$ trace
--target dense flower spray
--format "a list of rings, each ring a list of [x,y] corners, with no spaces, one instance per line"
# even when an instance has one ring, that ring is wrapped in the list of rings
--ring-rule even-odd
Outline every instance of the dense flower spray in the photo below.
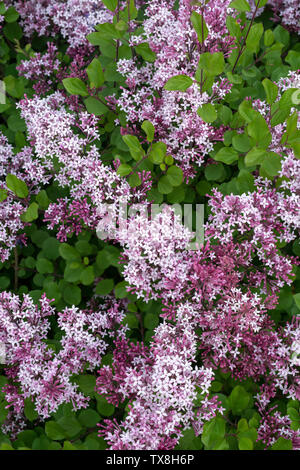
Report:
[[[0,259],[8,273],[0,282],[23,276],[17,251],[31,233],[51,231],[54,250],[45,266],[41,260],[49,254],[42,241],[43,254],[29,260],[30,265],[38,268],[33,283],[44,291],[59,284],[83,291],[83,301],[65,296],[52,300],[44,292],[36,303],[30,281],[19,289],[15,281],[14,293],[3,290],[0,294],[0,350],[5,384],[2,388],[7,415],[1,430],[14,439],[28,424],[25,408],[30,402],[37,417],[33,424],[47,423],[68,404],[74,412],[88,407],[95,396],[118,408],[114,417],[102,419],[95,429],[112,450],[169,450],[178,447],[188,432],[209,449],[209,427],[221,422],[225,433],[216,448],[228,448],[224,425],[232,426],[227,436],[235,436],[238,447],[241,429],[257,419],[256,428],[249,443],[268,448],[276,444],[279,438],[287,439],[294,449],[300,448],[299,430],[286,411],[300,399],[300,331],[296,295],[291,311],[281,316],[279,294],[290,287],[298,274],[297,241],[300,230],[300,204],[299,115],[297,100],[291,104],[291,93],[300,89],[299,69],[275,80],[241,86],[241,93],[234,87],[258,72],[269,49],[260,57],[250,31],[264,9],[250,1],[241,17],[229,0],[128,2],[118,1],[108,9],[104,3],[87,0],[5,1],[17,9],[26,38],[46,40],[43,51],[19,57],[17,69],[23,83],[33,83],[33,92],[26,95],[15,105],[26,126],[26,143],[14,151],[11,119],[0,134]],[[200,193],[207,203],[204,244],[191,249],[195,234],[183,225],[181,216],[168,205],[151,214],[151,202],[181,198],[180,191],[194,202],[202,178],[208,174],[210,194]],[[294,0],[270,0],[267,7],[288,31],[299,32],[299,7]],[[221,71],[210,80],[198,63],[204,57],[221,59]],[[231,389],[245,383],[246,406],[236,415]],[[232,174],[235,181],[245,173],[249,189],[235,192],[220,183]],[[89,374],[96,386],[90,397],[81,391],[77,379],[80,374]],[[167,87],[170,78],[183,76],[189,87]],[[87,104],[96,102],[106,110],[90,113]],[[92,273],[91,278],[71,275],[72,269]],[[285,45],[271,42],[275,59]],[[65,79],[75,79],[74,95],[65,85]],[[210,169],[222,168],[224,178],[206,173]],[[42,189],[47,202],[42,208],[36,202]],[[225,123],[217,124],[222,111],[230,116]],[[121,224],[123,207],[133,209]],[[145,335],[147,317],[156,319]],[[86,36],[94,31],[95,44],[91,45]],[[33,207],[36,213],[26,219],[27,210]],[[270,39],[266,33],[261,40],[265,47]],[[108,61],[115,67],[111,79]],[[257,89],[259,98],[247,96]],[[296,60],[296,45],[290,56]],[[14,248],[14,265],[9,263]],[[93,59],[94,68],[86,69]]]

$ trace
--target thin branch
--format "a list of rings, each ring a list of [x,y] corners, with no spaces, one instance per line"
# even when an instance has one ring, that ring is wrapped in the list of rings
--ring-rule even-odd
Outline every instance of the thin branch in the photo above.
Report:
[[[247,31],[246,35],[243,40],[243,43],[240,50],[239,51],[237,58],[233,67],[232,72],[233,73],[243,52],[244,52],[247,39],[251,29],[257,12],[259,7],[260,0],[258,0],[256,7],[253,13],[249,27]]]

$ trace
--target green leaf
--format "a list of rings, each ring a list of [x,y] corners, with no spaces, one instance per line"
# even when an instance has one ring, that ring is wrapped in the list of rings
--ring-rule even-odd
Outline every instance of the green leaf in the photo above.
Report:
[[[239,450],[253,450],[253,443],[251,439],[247,437],[240,437],[238,440],[238,444]]]
[[[101,418],[100,416],[95,410],[91,409],[87,409],[81,411],[78,417],[78,419],[81,425],[90,428],[94,427],[100,422]]]
[[[22,132],[26,131],[26,125],[24,119],[23,119],[17,114],[12,114],[8,117],[7,122],[8,126],[11,131],[16,132]]]
[[[200,436],[196,436],[193,428],[185,430],[182,434],[183,434],[174,450],[180,449],[178,450],[201,450],[203,446],[201,440]]]
[[[216,450],[224,440],[225,432],[225,420],[219,417],[215,417],[211,421],[204,424],[203,429],[201,440],[208,450]]]
[[[109,10],[113,12],[116,8],[118,3],[118,0],[102,0],[102,2]]]
[[[242,411],[247,408],[250,400],[250,396],[242,386],[236,386],[232,391],[228,399],[228,403],[231,410],[232,410],[233,414],[241,414]]]
[[[7,9],[4,15],[6,23],[12,23],[17,21],[19,17],[19,14],[14,7],[11,7]]]
[[[292,450],[293,448],[292,441],[284,438],[283,437],[279,437],[279,438],[271,447],[272,450]]]
[[[182,183],[183,179],[183,172],[181,168],[176,166],[172,166],[168,168],[167,173],[167,177],[171,185],[177,187],[175,186],[179,186]]]
[[[293,295],[293,298],[297,307],[300,309],[300,293],[296,293],[298,294]]]
[[[240,194],[251,192],[255,191],[254,180],[254,176],[248,171],[244,169],[240,170],[239,174],[236,180],[236,184]]]
[[[0,202],[2,202],[7,199],[8,195],[8,193],[6,189],[4,189],[0,188]]]
[[[141,127],[144,131],[146,134],[148,142],[152,142],[154,138],[155,130],[154,126],[153,125],[149,120],[144,120],[141,126]]]
[[[96,45],[100,45],[102,39],[106,40],[121,39],[125,32],[126,31],[121,31],[117,29],[116,30],[115,24],[109,23],[101,23],[103,24],[98,24],[96,27],[97,32],[91,33],[87,36],[87,38],[91,44]]]
[[[3,1],[1,1],[0,4],[0,15],[4,15],[5,11],[6,11],[6,7]]]
[[[255,5],[260,7],[261,8],[267,4],[269,0],[254,0],[254,3]]]
[[[221,120],[222,124],[227,125],[229,124],[231,120],[233,115],[231,109],[228,107],[224,105],[222,105],[218,111],[218,118]]]
[[[89,396],[94,395],[96,384],[96,380],[95,376],[88,374],[84,375],[79,375],[76,381],[78,384],[79,388],[85,395]]]
[[[89,95],[87,88],[85,84],[81,79],[77,78],[66,78],[62,81],[66,90],[72,95],[79,95],[84,97]]]
[[[81,257],[74,247],[66,243],[62,243],[59,247],[59,253],[61,257],[68,261],[81,260]]]
[[[25,222],[30,222],[37,219],[38,217],[38,209],[39,207],[37,203],[36,202],[32,202],[27,209],[21,216],[21,220]]]
[[[260,147],[261,148],[267,148],[270,144],[272,140],[272,138],[271,133],[267,124],[265,120],[262,116],[258,116],[260,117],[256,117],[253,121],[249,123],[247,129],[249,136],[250,136],[254,139],[255,143],[255,145]]]
[[[256,147],[252,149],[251,149],[245,157],[245,165],[249,167],[259,164],[262,164],[267,153],[265,149],[261,149]]]
[[[37,195],[36,197],[36,201],[37,201],[41,209],[45,209],[44,210],[48,208],[50,202],[46,191],[45,190],[41,190]]]
[[[274,35],[272,30],[270,29],[269,29],[264,32],[264,44],[266,47],[270,47],[274,42]]]
[[[238,431],[241,432],[247,431],[249,429],[247,421],[245,418],[243,418],[239,420],[238,425]]]
[[[108,403],[105,397],[99,396],[97,396],[97,409],[100,414],[106,417],[113,415],[115,408],[113,404]]]
[[[247,123],[251,123],[255,118],[259,118],[260,114],[255,110],[253,109],[250,101],[248,100],[244,100],[239,106],[238,111],[241,116]]]
[[[142,43],[134,47],[137,54],[142,56],[143,59],[147,62],[153,63],[156,59],[156,55],[151,49],[148,43]]]
[[[124,318],[122,322],[125,326],[127,324],[130,329],[140,328],[139,327],[139,322],[135,314],[133,313],[128,313]]]
[[[109,108],[98,99],[94,97],[89,97],[84,100],[84,103],[88,112],[95,115],[96,116],[100,116],[106,114],[109,110]]]
[[[10,284],[10,279],[8,277],[4,276],[0,276],[0,290],[5,290]]]
[[[47,259],[54,260],[58,258],[60,253],[59,252],[60,243],[57,239],[53,237],[50,237],[43,241],[42,245],[43,253]]]
[[[173,191],[173,187],[170,182],[167,176],[165,175],[164,175],[159,179],[158,184],[158,189],[159,193],[164,194],[168,194],[172,192]]]
[[[204,17],[198,13],[194,11],[193,11],[190,18],[193,26],[197,34],[200,44],[203,44],[206,39],[208,36],[208,29],[205,22]]]
[[[215,121],[217,118],[217,113],[214,107],[211,103],[208,103],[204,104],[197,109],[197,113],[202,119],[204,121],[208,123]]]
[[[252,10],[251,9],[247,1],[245,0],[234,0],[230,3],[229,7],[232,8],[234,8],[239,11],[243,12],[248,11],[248,12]]]
[[[5,25],[3,29],[4,34],[7,39],[13,42],[15,41],[15,39],[19,40],[22,38],[23,34],[22,29],[18,23],[14,22],[13,22]]]
[[[284,122],[285,120],[289,115],[292,107],[295,103],[294,104],[292,100],[293,94],[297,91],[299,91],[295,88],[288,88],[283,94],[279,101],[275,102],[271,107],[271,113],[272,117],[271,120],[271,124],[273,127],[279,124]]]
[[[81,283],[84,285],[91,285],[94,281],[95,277],[94,270],[93,266],[88,266],[88,267],[84,269],[81,273],[80,278]]]
[[[53,263],[45,258],[39,258],[36,263],[36,267],[37,269],[41,274],[52,273],[54,272],[54,268]]]
[[[74,305],[77,306],[81,301],[81,291],[79,287],[74,285],[68,285],[64,288],[63,293],[63,297],[66,303],[72,306]]]
[[[201,196],[206,196],[210,191],[211,187],[211,183],[203,179],[204,180],[201,180],[197,183],[196,188],[197,193]]]
[[[152,145],[151,150],[149,153],[149,160],[155,164],[159,164],[163,163],[164,160],[166,155],[167,149],[167,147],[165,143],[161,142],[157,142]]]
[[[204,171],[205,177],[208,181],[217,181],[223,177],[225,173],[223,164],[222,163],[218,163],[216,164],[211,164],[206,166]]]
[[[262,84],[265,90],[267,98],[267,100],[266,100],[268,104],[272,104],[276,99],[278,94],[278,86],[267,78],[265,78],[262,82]]]
[[[114,280],[112,279],[105,279],[99,282],[98,283],[95,289],[95,292],[97,295],[104,296],[108,294],[113,290],[114,286]]]
[[[273,177],[277,175],[281,169],[281,156],[273,152],[267,152],[261,165],[261,168],[265,171],[266,171],[268,175]]]
[[[291,65],[291,66],[294,70],[298,70],[300,67],[300,51],[290,50],[285,58],[285,61]]]
[[[136,136],[127,134],[129,135],[123,135],[122,138],[125,143],[128,147],[131,155],[135,160],[140,160],[145,154],[145,152]]]
[[[128,26],[127,22],[122,19],[118,21],[115,24],[115,29],[118,31],[122,32],[126,32],[128,30]]]
[[[59,425],[62,429],[66,437],[71,439],[78,435],[82,429],[82,427],[80,423],[75,416],[71,414],[72,415],[64,416],[57,421]]]
[[[186,75],[182,74],[180,75],[174,76],[169,79],[164,86],[164,89],[170,91],[181,91],[185,92],[193,83],[193,82],[192,78]]]
[[[254,53],[259,51],[259,43],[264,31],[263,24],[261,23],[254,23],[251,28],[247,38],[246,41],[246,46],[249,51]]]
[[[64,280],[71,283],[79,281],[82,273],[84,269],[84,265],[80,262],[76,261],[72,261],[66,265],[66,267],[64,271]]]
[[[136,187],[141,185],[141,180],[138,174],[136,173],[132,174],[131,174],[128,180],[130,186],[132,187]]]
[[[240,27],[236,19],[229,15],[227,15],[226,20],[226,25],[229,32],[232,37],[236,37],[237,39],[241,36]]]
[[[104,83],[104,75],[100,61],[96,58],[94,58],[92,62],[89,65],[86,70],[89,78],[90,87],[93,88],[97,88],[101,87]]]
[[[273,30],[274,36],[276,41],[283,44],[284,46],[288,46],[290,41],[290,35],[288,31],[280,25],[279,25]]]
[[[131,173],[132,169],[133,168],[129,165],[124,163],[120,165],[117,170],[117,174],[121,176],[126,176]]]
[[[144,327],[148,329],[152,330],[159,324],[159,320],[158,315],[156,315],[152,313],[146,313],[144,319]]]
[[[295,255],[300,257],[300,239],[294,241],[292,249],[293,249],[293,252]],[[299,304],[300,306],[300,294],[299,296]],[[300,307],[297,307],[299,308],[300,308]]]
[[[239,160],[238,159],[238,152],[231,147],[222,147],[213,157],[213,159],[217,161],[220,161],[229,165],[235,161]]]
[[[9,173],[6,177],[6,182],[8,190],[9,189],[17,196],[21,198],[26,198],[28,195],[28,189],[26,183],[18,178],[14,175]]]
[[[24,413],[26,418],[31,422],[36,420],[39,416],[36,410],[35,409],[35,405],[31,398],[26,398],[25,400]]]
[[[65,433],[62,427],[55,421],[47,421],[45,425],[45,432],[47,436],[48,437],[53,440],[61,440],[65,438]]]
[[[5,91],[10,95],[15,98],[20,98],[23,96],[24,92],[24,84],[23,80],[17,78],[11,75],[7,75],[9,76],[4,77],[4,81],[6,89]]]
[[[239,152],[240,152],[244,153],[249,151],[251,147],[251,143],[249,137],[245,134],[238,134],[232,138],[232,144],[235,149]]]
[[[126,288],[127,284],[127,282],[126,281],[122,281],[117,284],[116,283],[114,290],[116,299],[117,298],[125,298],[128,294],[128,292]]]

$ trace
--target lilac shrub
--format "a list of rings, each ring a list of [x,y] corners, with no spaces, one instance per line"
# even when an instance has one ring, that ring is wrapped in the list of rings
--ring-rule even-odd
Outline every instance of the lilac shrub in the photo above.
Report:
[[[300,351],[299,246],[300,216],[299,88],[298,7],[295,1],[260,2],[207,0],[198,2],[165,0],[152,2],[59,0],[8,1],[0,5],[0,21],[3,26],[0,55],[7,95],[0,105],[0,360],[0,448],[148,450],[204,450],[300,449]],[[188,204],[203,204],[204,240],[197,245],[199,226],[185,226],[182,214]]]

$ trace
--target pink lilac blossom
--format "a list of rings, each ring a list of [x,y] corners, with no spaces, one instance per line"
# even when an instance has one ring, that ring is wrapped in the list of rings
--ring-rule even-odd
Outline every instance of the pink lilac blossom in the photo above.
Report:
[[[36,81],[36,82],[33,86],[34,91],[38,94],[45,94],[53,89],[55,82],[55,73],[59,70],[61,63],[58,58],[57,48],[55,44],[49,42],[47,45],[48,50],[45,54],[37,53],[32,57],[30,59],[21,61],[21,65],[17,66],[18,73],[28,79]]]
[[[68,1],[58,0],[54,1],[50,0],[13,0],[5,2],[8,4],[13,4],[21,16],[21,24],[25,33],[29,38],[34,32],[41,36],[45,35],[50,36],[54,36],[59,32],[72,46],[83,45],[86,41],[86,35],[94,30],[95,25],[112,21],[112,13],[101,3],[91,0],[66,0]]]
[[[177,327],[185,320],[196,329],[200,329],[198,343],[204,367],[220,368],[240,380],[250,377],[259,383],[262,377],[268,377],[265,389],[261,390],[261,399],[265,404],[278,393],[294,399],[299,398],[299,326],[289,323],[283,331],[277,331],[267,312],[267,308],[272,309],[277,304],[276,294],[281,287],[292,282],[292,261],[280,255],[276,245],[279,235],[289,241],[290,235],[277,212],[277,196],[274,190],[258,188],[257,192],[239,196],[223,196],[216,191],[210,202],[212,210],[207,227],[208,244],[198,252],[191,252],[186,249],[192,235],[182,227],[178,218],[172,216],[172,210],[168,207],[151,220],[141,216],[129,221],[127,235],[119,238],[124,247],[124,277],[137,294],[145,299],[160,298],[165,306],[163,316],[176,322]],[[105,434],[112,448],[124,448],[122,426],[117,428],[108,427]],[[138,437],[131,426],[136,430],[141,426],[138,420],[144,420],[139,407],[137,417],[134,411],[126,435]],[[103,382],[103,374],[100,370],[100,392],[110,393],[113,376]],[[255,256],[259,259],[261,265],[251,270]],[[259,290],[254,294],[248,289],[251,285]],[[171,244],[163,245],[168,237],[172,239]],[[219,240],[217,245],[208,245],[212,240]],[[182,308],[182,299],[190,299]]]
[[[142,296],[147,299],[157,299],[161,290],[167,289],[174,279],[180,279],[184,285],[186,278],[189,258],[188,253],[185,249],[190,241],[192,236],[188,229],[182,226],[178,215],[175,215],[170,207],[166,207],[161,213],[149,220],[147,214],[143,213],[129,220],[127,225],[124,231],[120,230],[118,236],[120,243],[124,246],[123,257],[125,264],[123,274],[126,281],[133,287],[139,298]]]
[[[300,201],[300,193],[299,160],[295,155],[293,150],[286,143],[282,142],[282,138],[286,130],[286,122],[273,126],[269,126],[272,137],[268,150],[276,153],[280,155],[282,159],[279,175],[282,179],[280,186],[280,190],[276,192],[277,202],[281,219],[284,226],[284,237],[281,236],[280,241],[292,241],[295,237],[295,231],[300,230],[300,215],[299,211]],[[284,92],[291,89],[295,89],[296,93],[300,86],[300,75],[299,71],[290,71],[287,77],[282,78],[276,83],[279,91],[277,101],[279,100]],[[266,103],[256,99],[253,103],[254,108],[261,113],[268,123],[270,122],[270,106]],[[300,129],[300,121],[299,114],[296,108],[291,108],[291,114],[297,113],[297,128]],[[262,187],[270,185],[267,180],[257,179],[257,184]]]
[[[262,189],[259,185],[256,192],[245,194],[239,196],[233,195],[224,196],[216,190],[209,203],[212,209],[212,215],[210,215],[206,233],[209,238],[214,238],[220,243],[231,242],[236,234],[240,240],[236,249],[250,253],[252,261],[256,256],[262,265],[260,269],[251,270],[248,263],[249,270],[248,281],[253,285],[260,288],[263,292],[267,292],[267,285],[274,293],[285,284],[292,284],[291,274],[293,258],[281,255],[276,245],[279,239],[288,242],[296,238],[297,232],[291,223],[288,227],[282,220],[282,216],[278,209],[279,201],[286,212],[289,208],[285,201],[284,196],[277,191],[265,187],[265,181]]]
[[[299,449],[299,437],[300,439],[299,431],[295,431],[291,430],[290,426],[291,422],[289,416],[283,416],[279,411],[274,411],[276,407],[273,407],[266,410],[260,406],[259,410],[262,417],[260,423],[258,430],[258,436],[257,440],[263,442],[266,446],[271,447],[280,437],[292,440],[293,449]]]
[[[116,376],[106,369],[100,369],[97,381],[97,389],[99,393],[108,395],[108,400],[114,401],[129,398],[130,402],[128,414],[120,425],[107,420],[101,427],[100,434],[106,437],[111,449],[127,450],[140,449],[144,450],[159,449],[167,450],[174,448],[183,431],[193,424],[199,434],[202,430],[204,420],[214,417],[217,411],[223,412],[223,409],[215,399],[208,400],[207,396],[209,388],[213,379],[212,369],[195,366],[196,340],[192,318],[188,315],[188,310],[184,305],[179,310],[176,326],[164,322],[157,327],[147,356],[147,351],[141,350],[143,354],[135,355],[129,364],[124,362],[124,356],[116,354],[113,365]],[[202,406],[198,406],[197,413],[194,403],[199,393],[205,397]],[[118,380],[118,395],[112,391]],[[121,368],[122,375],[118,374]]]
[[[66,78],[78,78],[86,82],[87,78],[86,68],[90,63],[93,57],[93,48],[87,44],[75,47],[70,47],[67,52],[70,59],[70,63],[66,64],[62,61],[56,45],[51,42],[47,42],[47,50],[44,54],[38,53],[26,60],[22,60],[20,64],[16,67],[20,75],[33,81],[33,88],[36,94],[40,96],[45,95],[51,91],[55,91],[60,83]],[[65,97],[65,102],[73,111],[86,110],[80,101],[80,97],[75,95],[69,95],[64,89],[62,92]]]
[[[300,6],[298,0],[269,0],[268,3],[274,12],[275,14],[275,18],[277,21],[281,21],[283,26],[289,30],[295,32],[299,34],[300,32]]]
[[[146,119],[150,120],[155,126],[157,140],[161,140],[167,144],[168,151],[180,164],[184,170],[186,177],[193,175],[193,162],[200,166],[204,160],[204,156],[213,149],[213,142],[221,140],[224,132],[222,128],[217,129],[203,121],[197,114],[198,107],[209,102],[216,103],[230,91],[230,83],[224,79],[216,80],[212,88],[211,96],[206,92],[200,93],[198,85],[194,84],[185,92],[163,90],[163,87],[169,78],[180,73],[193,77],[198,64],[200,53],[208,50],[212,52],[221,51],[226,55],[232,50],[234,40],[228,34],[225,22],[226,18],[227,6],[231,2],[209,1],[204,10],[204,16],[209,32],[202,49],[190,21],[190,16],[193,10],[201,13],[201,7],[197,4],[193,6],[187,0],[180,0],[178,10],[173,9],[173,1],[155,1],[150,3],[145,12],[146,18],[143,23],[144,33],[141,37],[134,37],[134,43],[147,41],[156,56],[155,62],[140,66],[137,59],[119,59],[117,67],[119,72],[126,77],[127,88],[123,88],[121,95],[115,102],[121,110],[126,112],[129,129],[134,129],[136,125]]]
[[[58,160],[60,166],[54,177],[60,186],[70,186],[70,197],[50,205],[45,215],[45,221],[49,222],[49,229],[61,224],[59,238],[65,241],[66,234],[74,231],[78,233],[82,224],[89,225],[93,228],[103,220],[101,228],[110,231],[110,223],[106,224],[107,204],[113,217],[118,219],[123,206],[132,202],[142,202],[151,185],[149,173],[145,172],[140,173],[141,183],[138,187],[132,189],[126,180],[118,175],[116,171],[119,163],[117,161],[115,169],[103,164],[98,149],[92,142],[100,139],[97,127],[97,117],[81,111],[78,116],[66,110],[64,97],[59,91],[45,98],[35,97],[31,100],[25,99],[20,102],[21,114],[26,121],[27,129],[37,159],[50,165],[54,157]],[[80,134],[74,132],[74,127],[79,130]]]
[[[21,151],[16,154],[13,153],[13,148],[8,142],[6,137],[0,133],[0,189],[7,190],[5,179],[8,174],[13,174],[26,183],[30,194],[35,194],[40,190],[42,186],[48,183],[51,178],[48,173],[47,166],[42,164],[34,159],[31,147],[24,147]],[[28,198],[21,199],[15,196],[13,192],[8,190],[6,199],[3,200],[0,205],[0,219],[1,223],[0,234],[0,260],[3,262],[8,259],[12,248],[15,247],[18,241],[25,242],[25,238],[18,233],[27,225],[20,219],[21,214],[24,213],[28,206]]]
[[[58,314],[58,325],[63,333],[60,352],[55,352],[47,343],[48,335],[51,327],[48,318],[56,313],[44,294],[40,300],[40,307],[36,306],[30,296],[24,295],[22,301],[17,295],[3,291],[0,295],[0,341],[5,344],[5,368],[6,374],[14,383],[3,387],[9,409],[11,406],[18,417],[23,411],[25,398],[31,398],[34,402],[35,408],[41,418],[45,419],[55,412],[60,404],[70,402],[75,410],[87,406],[88,398],[78,391],[78,386],[71,380],[74,374],[82,374],[83,370],[92,371],[99,366],[108,346],[105,339],[110,338],[124,338],[127,328],[119,324],[124,318],[124,313],[121,304],[109,298],[104,299],[104,305],[97,305],[94,311],[89,309],[82,311],[75,307],[67,308],[62,312]]]

